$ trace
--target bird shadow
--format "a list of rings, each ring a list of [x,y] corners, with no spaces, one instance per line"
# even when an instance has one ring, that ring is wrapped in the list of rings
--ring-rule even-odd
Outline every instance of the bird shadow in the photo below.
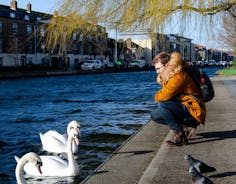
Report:
[[[97,174],[101,174],[109,172],[107,171],[94,171],[93,175],[94,173],[94,175]]]
[[[139,155],[146,154],[154,152],[153,150],[144,150],[140,151],[131,151],[119,152],[115,154],[129,154],[129,153],[132,155],[127,155],[127,157],[134,156],[135,155]]]
[[[215,178],[220,178],[225,177],[232,176],[236,175],[236,172],[234,171],[230,172],[226,172],[213,175],[211,175],[208,177]]]
[[[218,141],[218,140],[231,139],[236,138],[236,130],[230,130],[228,131],[223,131],[209,132],[205,132],[196,134],[198,137],[199,135],[199,137],[188,139],[195,142],[189,142],[189,144],[195,144],[207,142]],[[202,140],[203,139],[205,140]]]

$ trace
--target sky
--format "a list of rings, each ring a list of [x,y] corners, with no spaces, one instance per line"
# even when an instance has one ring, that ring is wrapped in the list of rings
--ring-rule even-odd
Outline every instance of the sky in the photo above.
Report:
[[[208,49],[211,48],[222,50],[227,49],[229,49],[223,45],[222,44],[217,42],[218,38],[214,35],[213,34],[209,36],[209,35],[202,34],[193,29],[189,31],[186,31],[186,33],[182,34],[179,35],[192,39],[192,43],[199,44],[207,47]],[[26,9],[27,4],[30,2],[32,5],[32,10],[35,11],[52,14],[54,13],[52,12],[58,8],[58,2],[59,4],[60,0],[17,0],[17,7],[19,8]],[[0,0],[0,4],[10,6],[10,4],[11,0]],[[169,33],[175,34],[179,32],[172,29],[168,29],[166,32],[166,34],[171,34]],[[109,36],[115,38],[114,30],[113,32],[110,32]]]
[[[36,11],[40,12],[53,14],[53,12],[57,7],[57,3],[60,1],[58,0],[16,0],[17,2],[17,7],[19,8],[26,9],[28,3],[30,2],[32,6],[32,11]],[[10,6],[10,4],[11,0],[0,0],[0,4]]]

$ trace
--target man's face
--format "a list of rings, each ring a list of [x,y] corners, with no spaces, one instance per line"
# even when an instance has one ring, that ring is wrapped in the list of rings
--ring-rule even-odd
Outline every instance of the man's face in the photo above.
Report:
[[[155,70],[156,68],[156,73],[159,74],[163,72],[165,67],[161,62],[158,62],[154,64]]]

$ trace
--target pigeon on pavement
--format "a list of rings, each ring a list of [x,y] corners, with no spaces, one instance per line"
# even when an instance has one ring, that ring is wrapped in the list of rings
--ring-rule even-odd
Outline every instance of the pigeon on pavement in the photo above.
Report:
[[[191,167],[195,167],[198,172],[202,173],[213,172],[217,170],[215,168],[208,165],[201,161],[196,159],[189,155],[187,155],[183,158],[189,162],[189,166]]]
[[[192,179],[192,184],[214,184],[210,179],[205,176],[204,176],[198,172],[196,168],[194,167],[190,167],[189,170],[190,175],[191,173]]]

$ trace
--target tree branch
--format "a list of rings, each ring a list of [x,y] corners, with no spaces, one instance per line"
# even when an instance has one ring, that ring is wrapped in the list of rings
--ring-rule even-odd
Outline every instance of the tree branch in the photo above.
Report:
[[[180,5],[175,7],[175,8],[169,10],[169,12],[175,12],[179,10],[185,10],[192,11],[200,13],[205,16],[208,15],[213,15],[220,12],[221,11],[226,11],[230,9],[234,6],[236,6],[236,1],[232,2],[228,2],[217,5],[211,7],[205,8],[196,8],[192,6],[184,6]]]

